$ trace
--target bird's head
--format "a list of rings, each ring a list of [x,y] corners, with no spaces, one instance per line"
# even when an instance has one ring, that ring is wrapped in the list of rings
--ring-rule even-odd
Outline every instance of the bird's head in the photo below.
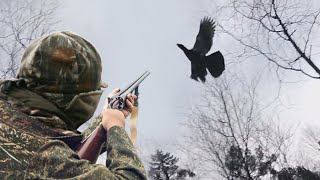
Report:
[[[190,61],[196,60],[200,58],[200,53],[192,50],[191,48],[191,50],[187,49],[184,45],[180,44],[177,44],[178,47],[182,50],[183,50],[184,54],[187,56]]]
[[[178,47],[185,52],[189,50],[185,47],[185,46],[181,44],[177,44]]]

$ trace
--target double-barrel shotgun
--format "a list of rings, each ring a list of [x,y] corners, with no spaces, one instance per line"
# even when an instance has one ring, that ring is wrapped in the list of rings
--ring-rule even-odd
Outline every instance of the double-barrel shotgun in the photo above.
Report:
[[[76,150],[78,155],[80,159],[84,159],[88,160],[92,163],[95,164],[100,154],[103,147],[106,144],[107,134],[106,130],[103,128],[101,124],[96,127],[96,128],[87,138],[83,140],[78,149]],[[117,93],[110,97],[108,97],[108,108],[121,110],[125,108],[126,108],[126,98],[129,93],[133,93],[134,90],[136,95],[138,94],[137,90],[139,85],[150,73],[149,71],[146,71],[138,78],[126,87],[122,89]],[[133,104],[137,105],[137,101]]]

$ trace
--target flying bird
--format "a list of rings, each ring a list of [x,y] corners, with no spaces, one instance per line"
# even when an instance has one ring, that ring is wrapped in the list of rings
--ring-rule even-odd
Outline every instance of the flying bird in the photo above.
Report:
[[[208,56],[205,55],[210,51],[215,30],[215,23],[210,17],[204,17],[200,22],[200,29],[198,34],[193,48],[189,50],[185,46],[181,44],[176,45],[184,52],[187,57],[191,62],[191,74],[190,78],[196,80],[200,79],[204,84],[206,80],[207,69],[214,78],[219,77],[225,69],[224,58],[220,51],[215,52]]]

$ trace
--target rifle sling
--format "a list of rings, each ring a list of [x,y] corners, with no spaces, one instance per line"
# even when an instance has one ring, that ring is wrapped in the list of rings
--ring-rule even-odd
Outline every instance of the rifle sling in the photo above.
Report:
[[[130,131],[131,135],[130,138],[133,144],[137,143],[136,142],[137,136],[137,130],[136,126],[138,118],[138,108],[139,110],[138,106],[134,106],[131,113],[130,124]]]

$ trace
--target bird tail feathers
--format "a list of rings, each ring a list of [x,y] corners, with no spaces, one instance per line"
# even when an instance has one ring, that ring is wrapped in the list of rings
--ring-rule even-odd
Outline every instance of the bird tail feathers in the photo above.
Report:
[[[205,62],[206,60],[206,66],[211,75],[215,78],[219,77],[225,69],[224,57],[223,56],[220,51],[217,51],[206,57]]]

